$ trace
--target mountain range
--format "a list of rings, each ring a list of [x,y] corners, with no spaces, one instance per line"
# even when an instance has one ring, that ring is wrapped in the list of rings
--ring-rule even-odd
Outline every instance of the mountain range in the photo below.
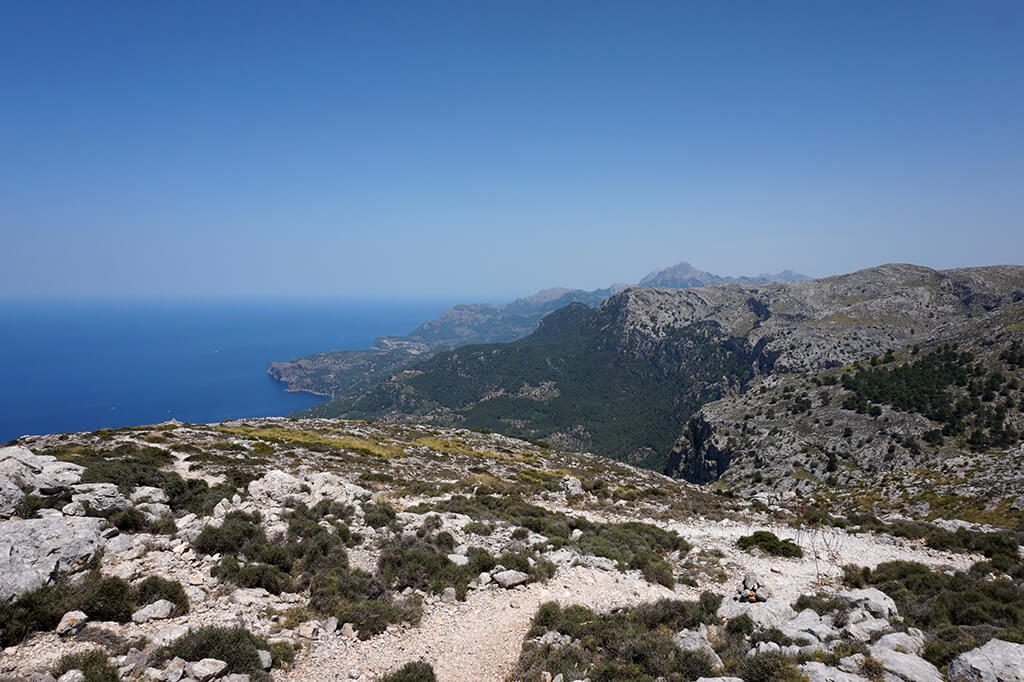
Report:
[[[524,337],[536,329],[545,315],[573,303],[582,303],[592,307],[629,286],[624,284],[613,284],[606,288],[590,291],[560,287],[550,288],[500,306],[484,303],[455,305],[436,319],[425,322],[405,336],[383,336],[377,338],[369,350],[332,350],[286,361],[271,362],[268,371],[270,376],[284,383],[289,391],[304,391],[333,398],[349,395],[385,379],[396,370],[428,357],[435,352],[470,344],[510,342]],[[653,271],[641,280],[640,286],[691,287],[722,283],[768,284],[807,279],[802,275],[789,270],[773,275],[765,274],[754,277],[724,277],[696,269],[688,263],[681,262],[673,266]]]
[[[1024,376],[1024,266],[1000,266],[940,271],[914,265],[890,264],[831,278],[773,285],[722,284],[688,289],[632,287],[610,297],[595,309],[577,301],[545,316],[534,333],[510,343],[461,346],[415,363],[372,387],[312,408],[308,415],[420,421],[502,432],[564,449],[586,451],[657,469],[697,483],[717,483],[724,489],[769,495],[834,486],[878,488],[881,473],[917,472],[914,480],[899,475],[893,485],[918,485],[925,505],[927,488],[947,479],[963,489],[964,468],[993,460],[971,482],[978,499],[996,496],[1008,504],[1023,491],[1020,449]]]

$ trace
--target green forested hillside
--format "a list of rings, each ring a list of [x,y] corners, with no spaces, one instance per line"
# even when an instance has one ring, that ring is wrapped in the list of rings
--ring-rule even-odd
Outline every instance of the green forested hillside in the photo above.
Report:
[[[598,312],[577,303],[549,316],[534,334],[516,343],[466,346],[415,365],[396,382],[391,382],[350,401],[339,401],[313,409],[318,416],[376,417],[391,410],[430,416],[456,424],[571,445],[619,459],[627,459],[658,467],[685,422],[711,395],[718,396],[709,386],[726,378],[740,384],[751,376],[751,359],[742,344],[722,333],[715,325],[699,324],[673,330],[652,348],[636,349],[608,329],[601,329]]]

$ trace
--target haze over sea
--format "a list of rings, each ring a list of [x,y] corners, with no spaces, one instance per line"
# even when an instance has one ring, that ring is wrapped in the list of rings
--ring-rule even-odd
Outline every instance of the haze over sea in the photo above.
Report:
[[[0,443],[22,435],[85,430],[161,422],[174,418],[184,422],[203,423],[233,418],[282,415],[311,406],[324,398],[302,393],[288,393],[265,373],[268,363],[327,350],[368,348],[377,335],[406,334],[419,324],[442,313],[452,302],[426,301],[251,300],[159,301],[0,301],[4,333],[0,335]]]

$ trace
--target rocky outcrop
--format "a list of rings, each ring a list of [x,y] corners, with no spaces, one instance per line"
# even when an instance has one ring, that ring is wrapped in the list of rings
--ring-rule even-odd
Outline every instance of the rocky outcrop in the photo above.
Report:
[[[21,446],[0,447],[0,474],[16,485],[44,494],[73,485],[80,480],[83,469],[80,465],[58,461],[54,456],[38,455]]]
[[[728,620],[744,615],[749,616],[756,626],[763,629],[779,628],[783,623],[798,616],[788,603],[771,598],[771,593],[763,580],[755,574],[747,574],[732,595],[724,599],[717,612],[717,617]]]
[[[101,519],[87,518],[50,517],[38,519],[16,520],[0,523],[0,601],[9,601],[50,581],[60,573],[70,573],[81,569],[95,554],[101,545]]]
[[[126,509],[131,506],[131,502],[121,494],[117,486],[111,483],[90,483],[71,486],[72,502],[80,505],[85,509],[104,516]]]
[[[948,675],[953,682],[1024,682],[1024,644],[1007,642],[999,639],[993,639],[984,645],[959,655],[949,664]]]

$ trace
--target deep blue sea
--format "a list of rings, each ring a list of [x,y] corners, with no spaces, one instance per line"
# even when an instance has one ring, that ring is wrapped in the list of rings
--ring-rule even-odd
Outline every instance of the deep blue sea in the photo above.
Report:
[[[332,349],[364,349],[379,335],[406,334],[422,322],[440,315],[452,302],[253,301],[247,300],[126,302],[94,301],[0,302],[0,443],[24,435],[157,423],[173,418],[186,422],[202,423],[249,416],[277,416],[309,407],[325,398],[303,393],[288,393],[265,373],[268,363]]]

